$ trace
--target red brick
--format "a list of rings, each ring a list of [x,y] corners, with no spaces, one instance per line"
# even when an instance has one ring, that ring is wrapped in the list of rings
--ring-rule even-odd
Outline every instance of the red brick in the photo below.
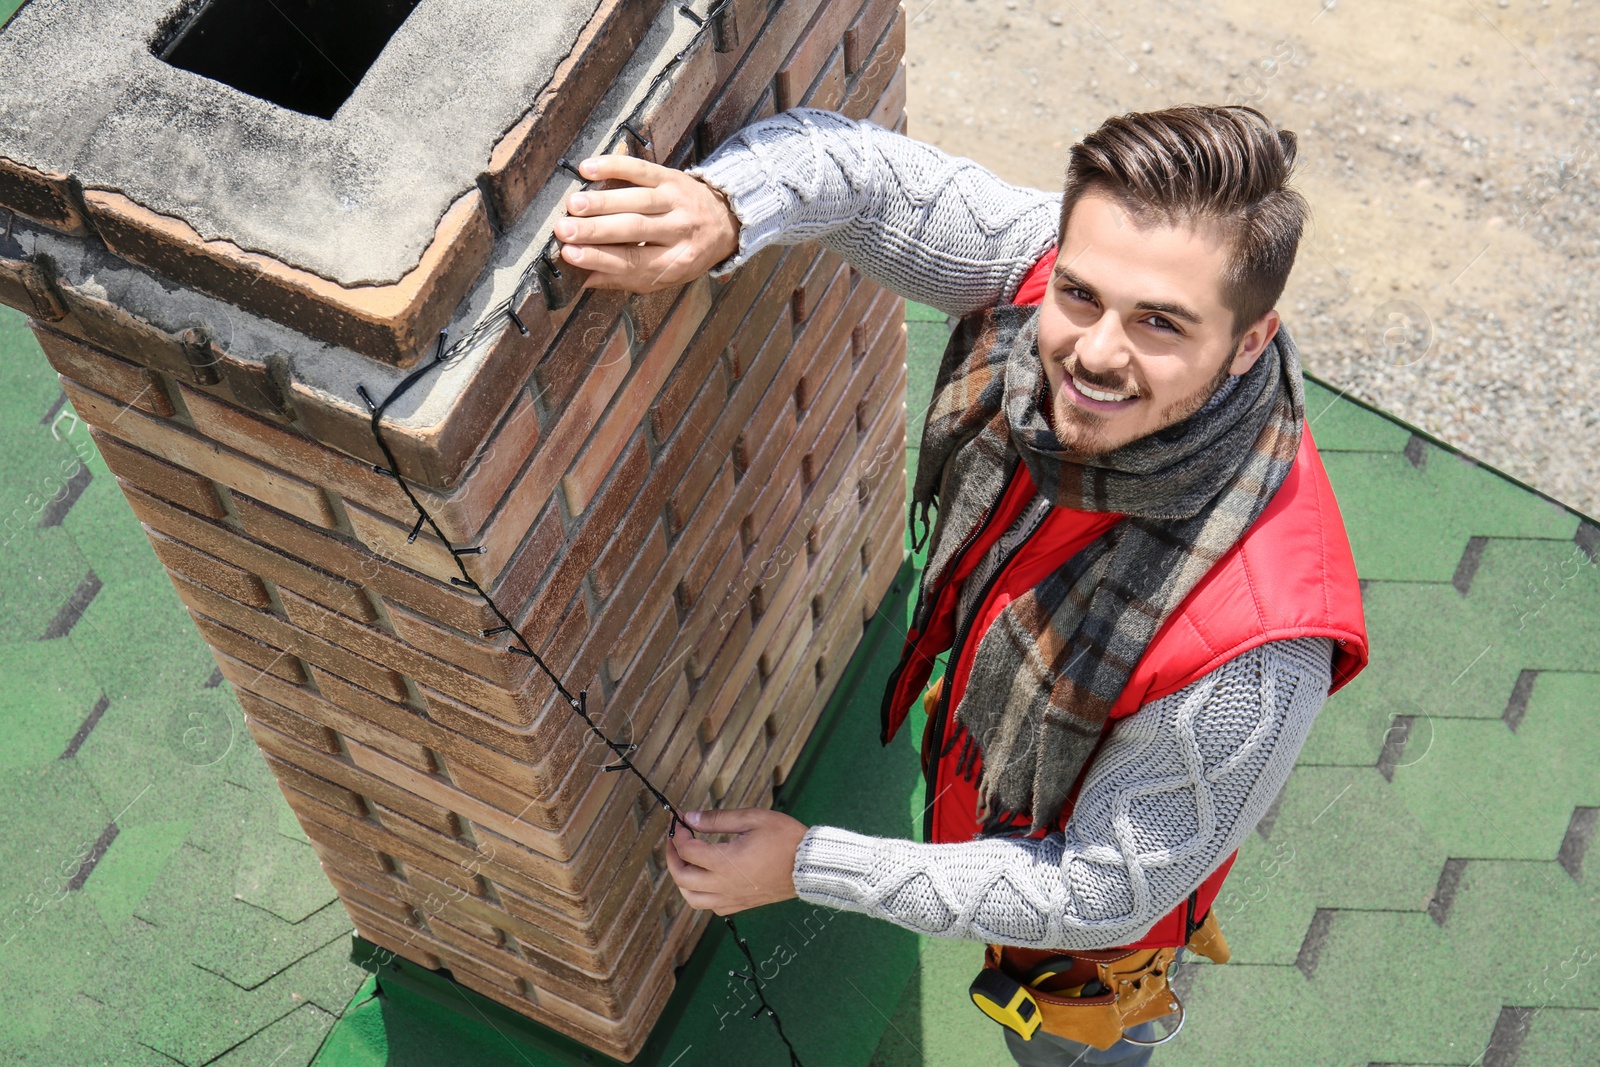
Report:
[[[765,344],[736,389],[731,401],[721,414],[704,447],[674,496],[670,515],[676,525],[681,525],[683,518],[697,503],[722,457],[731,452],[734,438],[746,424],[769,424],[776,416],[772,409],[792,401],[794,388],[804,367],[801,360],[784,358],[792,347],[803,348],[814,342],[812,337],[837,326],[824,308],[807,324],[805,337],[798,341],[791,340],[787,319],[779,318]],[[759,410],[770,412],[765,417],[752,413]]]
[[[271,608],[271,600],[263,583],[256,575],[167,537],[155,530],[147,528],[147,533],[157,556],[168,569],[231,598],[258,608]]]
[[[735,790],[739,779],[748,777],[747,761],[757,748],[765,750],[765,717],[755,714],[760,692],[760,678],[752,675],[739,686],[737,677],[730,685],[737,687],[732,699],[719,698],[728,708],[720,728],[714,728],[708,718],[706,729],[710,744],[705,756],[705,764],[716,769],[708,789],[712,798],[720,804]]]
[[[847,72],[854,79],[867,64],[884,31],[904,11],[899,0],[867,0],[844,34],[844,49]]]
[[[842,344],[838,342],[832,350],[820,345],[801,380],[796,396],[801,419],[824,418],[830,413],[839,395],[845,390],[852,368],[850,336],[846,335]],[[869,302],[863,299],[852,299],[851,304]]]
[[[190,613],[205,640],[216,650],[248,664],[264,675],[269,674],[295,684],[302,684],[307,679],[298,659],[285,651],[268,645],[190,609]],[[174,578],[175,584],[182,580]]]
[[[719,389],[709,383],[673,438],[664,444],[643,486],[619,519],[597,525],[591,517],[574,539],[574,549],[582,547],[582,559],[595,568],[603,583],[611,584],[626,567],[636,547],[658,519],[669,494],[682,482],[686,470],[705,447],[702,425],[712,419],[712,412],[726,409]],[[608,509],[603,513],[609,516],[619,513]],[[615,489],[607,487],[605,494],[610,495]]]
[[[508,228],[515,223],[551,177],[557,161],[629,58],[633,55],[662,4],[662,0],[604,0],[524,117],[501,138],[491,153],[485,175],[501,225]]]
[[[342,704],[335,703],[332,697],[354,691],[365,692],[323,671],[313,669],[313,675],[323,696],[303,686],[293,685],[253,671],[231,657],[219,656],[218,662],[223,674],[237,690],[291,711],[301,719],[358,739],[412,766],[428,771],[435,770],[435,762],[426,744],[414,740],[413,736],[420,733],[429,740],[448,740],[427,734],[424,719],[409,707],[382,700],[374,694],[367,694],[372,704],[380,705],[387,714],[381,716],[381,725],[374,720],[380,717],[349,713],[349,700]],[[341,755],[344,751],[337,746],[325,748],[263,715],[262,719],[270,726],[330,754]],[[446,734],[434,727],[433,735]],[[338,689],[329,686],[338,680]]]
[[[631,376],[606,408],[603,419],[562,480],[569,511],[575,516],[582,513],[623,448],[644,420],[646,412],[710,308],[710,290],[708,282],[702,277],[687,287],[669,317],[662,324],[637,362]]]
[[[770,246],[737,270],[724,286],[715,292],[712,309],[695,338],[664,386],[651,409],[651,433],[659,443],[668,438],[709,377],[718,376],[717,363],[749,308],[783,258],[785,250],[779,246]]]
[[[251,608],[173,575],[173,581],[181,599],[193,610],[243,632],[258,635],[271,644],[385,695],[403,700],[408,693],[398,674],[329,642],[289,625],[274,615]]]
[[[286,359],[279,353],[269,354],[264,361],[241,358],[214,345],[210,348],[215,358],[214,369],[221,380],[214,386],[206,387],[213,393],[243,408],[281,423],[299,419],[290,396],[291,369]]]
[[[747,554],[756,552],[768,528],[770,518],[784,500],[792,487],[799,488],[798,474],[803,451],[810,443],[795,437],[795,426],[791,423],[779,429],[785,430],[789,436],[783,438],[775,434],[761,447],[774,453],[775,462],[764,477],[768,484],[749,502],[741,520],[741,541]]]
[[[291,468],[301,477],[386,514],[411,519],[415,511],[393,479],[376,473],[374,467],[220,402],[193,387],[179,386],[178,391],[196,430],[205,437],[257,461]],[[425,504],[432,503],[432,495],[423,491]]]
[[[132,484],[119,478],[119,482],[137,517],[149,527],[259,575],[278,586],[292,589],[330,608],[364,621],[374,621],[376,614],[360,587],[309,566],[238,534],[230,528],[211,523],[143,492]]]
[[[475,825],[487,829],[558,861],[573,860],[578,854],[576,835],[547,829],[536,824],[532,818],[534,804],[523,810],[504,812],[485,800],[471,795],[436,777],[414,771],[374,750],[347,739],[347,745],[359,767],[374,779],[397,784],[414,797],[422,797],[444,811],[457,813],[472,820]],[[621,806],[627,806],[638,783],[625,781],[632,776],[609,775],[592,779],[581,804],[569,818],[577,827],[586,828],[594,823],[596,814],[618,790],[628,798]],[[603,849],[592,849],[588,857],[591,862],[599,858]],[[371,793],[375,800],[388,803],[382,795]]]
[[[801,106],[826,110],[837,110],[846,97],[846,78],[842,50],[835,49],[823,70],[806,92],[801,101]]]
[[[868,121],[886,128],[895,129],[904,117],[907,95],[906,71],[903,64],[897,66],[882,95],[867,116]]]
[[[750,576],[748,595],[757,613],[765,613],[770,609],[775,591],[782,585],[783,577],[796,560],[805,561],[806,540],[802,527],[797,527],[794,521],[800,510],[803,494],[800,479],[792,479],[778,499],[765,529],[752,546],[750,556],[752,566],[746,571]]]
[[[843,257],[831,250],[823,249],[813,262],[795,291],[793,302],[793,317],[795,325],[799,326],[812,316],[820,300],[832,284],[835,276],[844,265]]]
[[[725,463],[677,542],[697,552],[677,583],[675,595],[681,608],[688,610],[696,604],[722,554],[734,540],[738,530],[724,520],[724,509],[734,495],[735,480],[731,464]],[[640,612],[648,617],[651,613],[648,606]]]
[[[723,78],[724,65],[715,49],[715,33],[706,33],[688,46],[685,57],[644,105],[637,128],[652,144],[642,155],[654,162],[665,165],[692,130],[706,103]]]
[[[173,408],[161,376],[150,370],[95,349],[65,335],[37,326],[34,332],[47,358],[57,372],[114,399],[160,417],[172,417]]]
[[[268,726],[319,751],[335,755],[341,752],[340,744],[337,734],[326,726],[297,714],[246,689],[236,688],[236,694],[246,714],[262,722]]]
[[[91,429],[91,435],[108,467],[123,481],[207,518],[222,519],[227,513],[218,498],[214,484],[207,478],[161,460],[98,430]]]
[[[460,666],[502,687],[513,688],[525,683],[534,670],[529,659],[509,653],[508,647],[515,643],[511,634],[500,634],[487,639],[474,634],[469,636],[441,626],[397,604],[390,604],[387,609],[389,620],[397,636],[408,645],[426,651],[437,658]]]
[[[352,863],[348,856],[363,861],[366,855],[376,853],[403,866],[408,874],[412,868],[420,868],[442,881],[453,877],[460,881],[466,868],[464,863],[440,856],[391,831],[375,820],[358,818],[330,804],[319,794],[300,789],[301,780],[310,777],[290,764],[269,755],[268,761],[274,768],[289,767],[298,772],[297,776],[280,781],[280,786],[290,807],[294,810],[304,831],[325,861],[343,870],[355,866],[364,871],[372,866],[364,862]],[[463,855],[474,861],[478,858],[459,842],[434,834],[432,840],[453,846]]]
[[[643,350],[648,345],[674,308],[683,292],[684,286],[664,288],[655,292],[628,295],[625,312],[631,327],[631,338],[635,351]],[[711,283],[707,280],[708,289]]]
[[[369,774],[342,759],[319,752],[257,721],[251,721],[251,733],[264,753],[276,759],[280,765],[291,765],[301,772],[300,778],[316,778],[358,798],[365,797],[423,823],[435,834],[453,838],[460,824],[457,815],[446,808],[424,799],[388,781]],[[352,815],[363,814],[349,807],[342,807]],[[298,780],[290,783],[297,788],[304,788]],[[326,803],[332,802],[318,795]]]
[[[757,619],[748,637],[737,650],[737,658],[730,671],[735,678],[748,677],[756,672],[761,654],[776,632],[785,613],[791,610],[804,610],[804,601],[799,598],[807,576],[806,568],[802,565],[791,565],[775,589],[770,589],[768,610]],[[717,732],[731,710],[737,693],[723,690],[706,711],[706,718],[713,733]],[[729,655],[732,649],[725,647],[719,657]]]
[[[873,48],[863,67],[852,73],[854,80],[839,111],[853,118],[862,119],[871,113],[902,66],[906,45],[907,20],[904,10],[895,6],[896,13],[893,21]],[[873,0],[868,9],[879,4],[883,0]],[[847,38],[846,46],[848,63],[849,46]]]
[[[375,890],[343,873],[336,861],[331,859],[322,862],[323,870],[342,898],[349,899],[362,906],[377,912],[394,921],[410,926],[416,923],[416,910],[406,901]]]
[[[740,64],[709,109],[699,128],[698,136],[702,154],[707,155],[746,123],[770,83],[819,8],[821,0],[791,0],[773,9],[759,33],[749,46]]]
[[[573,307],[560,333],[539,360],[535,369],[535,395],[545,410],[554,413],[561,413],[582,384],[599,371],[614,376],[618,373],[615,363],[622,360],[624,374],[629,356],[625,337],[614,336],[613,332],[627,304],[628,294],[620,290],[595,289],[586,291]]]
[[[394,700],[405,700],[407,692],[399,678],[399,672],[474,706],[506,716],[522,715],[533,703],[521,687],[502,687],[401,641],[373,627],[364,626],[337,613],[329,612],[310,601],[284,591],[281,596],[290,620],[303,636],[284,640],[300,642],[306,649],[305,657],[338,675]]]
[[[612,334],[605,356],[592,374],[585,378],[573,400],[565,406],[515,483],[511,486],[498,513],[477,541],[490,560],[508,560],[549,499],[561,477],[606,408],[628,370],[625,332],[619,329]]]
[[[428,717],[443,727],[484,745],[501,750],[508,756],[526,761],[534,772],[547,756],[563,775],[566,767],[559,756],[563,753],[575,753],[580,732],[576,725],[576,719],[565,705],[542,710],[529,726],[504,722],[483,710],[472,707],[425,686],[419,686],[426,706]],[[558,775],[551,778],[549,788],[553,789],[560,779]]]
[[[462,630],[485,629],[498,622],[477,597],[387,563],[358,544],[340,539],[244,498],[235,498],[234,503],[239,522],[247,534],[296,558],[316,560],[318,566],[351,583],[364,584],[378,594],[404,604]],[[262,565],[250,568],[281,585],[288,584],[273,577]]]
[[[740,578],[747,570],[744,554],[735,543],[724,549],[706,584],[708,595],[702,595],[680,628],[680,635],[674,646],[674,660],[679,652],[685,656],[683,666],[696,683],[704,675],[712,658],[721,646],[730,627],[748,607],[748,585],[741,583]],[[720,599],[716,594],[718,590],[724,591]]]
[[[607,673],[612,680],[620,683],[629,673],[635,663],[649,661],[660,662],[659,657],[640,656],[641,651],[648,649],[662,652],[673,643],[679,632],[675,610],[669,601],[659,606],[654,622],[636,623],[624,629],[607,660]],[[642,618],[651,619],[650,615],[641,610],[638,615]]]
[[[669,519],[675,531],[681,531],[704,495],[717,471],[732,454],[737,435],[750,421],[751,413],[762,396],[765,383],[760,380],[768,370],[780,369],[782,360],[791,348],[792,340],[787,318],[781,318],[774,326],[754,365],[762,369],[754,381],[742,382],[719,412],[709,432],[702,430],[703,439],[669,504]]]
[[[474,538],[504,497],[512,481],[540,440],[539,422],[533,401],[526,389],[518,389],[506,414],[475,458],[468,472],[450,496],[438,496],[419,486],[413,485],[429,512],[453,541],[464,544]]]
[[[330,527],[336,522],[326,497],[320,489],[292,475],[265,466],[172,424],[157,419],[63,378],[62,383],[76,412],[92,426],[168,461],[315,524]]]
[[[305,707],[303,714],[422,770],[433,770],[431,754],[443,757],[451,768],[464,764],[526,794],[544,799],[556,788],[578,748],[568,735],[552,730],[515,736],[529,745],[524,758],[519,758],[520,749],[506,750],[476,741],[463,731],[447,728],[409,706],[388,700],[319,669],[311,669],[321,697],[304,690],[288,690],[276,683],[254,686],[266,696],[288,706]]]
[[[37,268],[32,264],[24,261],[0,257],[0,304],[5,304],[19,311],[26,316],[33,317],[39,312],[39,306],[35,296]]]
[[[775,325],[781,322],[787,328],[792,318],[792,291],[809,272],[817,257],[800,249],[792,250],[772,276],[764,292],[745,316],[729,343],[729,372],[734,381],[741,381],[765,349]],[[791,312],[790,316],[780,319],[785,311]]]
[[[306,771],[293,762],[281,759],[272,751],[264,751],[263,756],[285,789],[294,789],[338,810],[343,811],[358,818],[365,818],[368,810],[363,798],[352,790],[320,778]],[[253,736],[257,736],[257,744],[261,743],[258,735],[267,728],[259,724],[259,720],[246,719]]]
[[[801,35],[776,75],[775,82],[777,110],[784,111],[799,105],[804,94],[825,68],[857,13],[857,3],[833,1],[821,7]]]
[[[529,332],[526,337],[507,320],[477,362],[470,386],[448,397],[435,397],[443,408],[434,424],[405,430],[386,423],[385,437],[399,470],[412,484],[447,493],[460,482],[471,460],[527,381],[527,367],[537,360],[571,312],[571,306],[550,312],[539,289],[532,287],[517,314]],[[287,390],[297,429],[309,437],[374,464],[389,465],[372,435],[369,410],[358,396],[335,397],[291,378]]]

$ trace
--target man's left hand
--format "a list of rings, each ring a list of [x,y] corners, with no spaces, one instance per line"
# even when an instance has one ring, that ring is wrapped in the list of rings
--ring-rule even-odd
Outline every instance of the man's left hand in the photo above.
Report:
[[[785,814],[759,808],[686,812],[685,817],[700,839],[681,834],[667,840],[666,856],[670,872],[689,907],[725,915],[796,897],[793,870],[797,849],[808,828]],[[706,840],[706,835],[734,835],[728,842]]]

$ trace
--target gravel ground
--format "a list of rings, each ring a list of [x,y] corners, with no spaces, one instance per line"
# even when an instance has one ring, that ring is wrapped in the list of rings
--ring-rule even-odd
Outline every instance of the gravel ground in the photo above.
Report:
[[[1253,104],[1300,137],[1299,183],[1315,216],[1280,307],[1309,370],[1591,515],[1600,515],[1600,303],[1591,292],[1600,254],[1600,0],[1230,0],[1220,3],[1126,0],[1107,12],[1068,0],[908,0],[911,134],[980,161],[1016,184],[1059,188],[1069,145],[1109,115],[1188,102]]]

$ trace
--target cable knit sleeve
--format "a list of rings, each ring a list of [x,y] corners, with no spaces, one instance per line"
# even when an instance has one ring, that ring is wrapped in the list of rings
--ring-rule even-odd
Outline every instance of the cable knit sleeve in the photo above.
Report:
[[[1042,948],[1085,949],[1113,947],[1136,941],[1198,886],[1255,826],[1287,779],[1331,682],[1332,641],[1323,637],[1271,642],[1249,650],[1178,692],[1144,706],[1116,723],[1091,767],[1065,831],[1039,839],[995,838],[940,845],[874,838],[823,825],[809,829],[796,856],[794,879],[800,897],[809,902],[872,915],[926,935]]]
[[[1007,300],[1031,266],[1055,241],[1061,196],[1013,186],[977,164],[899,134],[831,112],[797,108],[749,126],[720,146],[703,164],[688,170],[726,194],[741,225],[739,251],[712,272],[720,275],[738,266],[766,245],[817,241],[841,254],[864,275],[902,295],[959,316]]]

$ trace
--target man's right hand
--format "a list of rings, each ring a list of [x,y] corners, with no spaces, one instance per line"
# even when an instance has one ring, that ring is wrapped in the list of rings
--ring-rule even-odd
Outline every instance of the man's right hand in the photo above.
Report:
[[[738,250],[738,221],[724,195],[696,177],[633,157],[607,154],[582,161],[578,171],[589,181],[623,181],[633,188],[579,191],[567,197],[568,217],[556,222],[555,231],[565,261],[590,272],[585,287],[621,289],[645,293],[680,285],[702,275]]]

